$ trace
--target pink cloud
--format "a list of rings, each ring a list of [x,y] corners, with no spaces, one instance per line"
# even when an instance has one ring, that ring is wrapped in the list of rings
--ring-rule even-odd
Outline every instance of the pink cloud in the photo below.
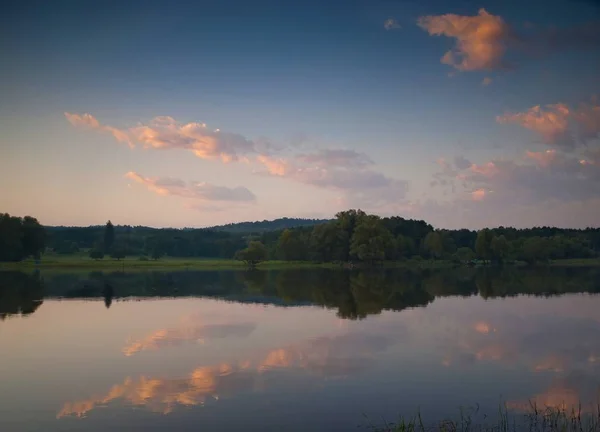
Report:
[[[125,143],[133,148],[135,146],[127,132],[118,129],[110,126],[101,125],[95,117],[88,113],[80,114],[76,114],[65,112],[64,114],[68,121],[74,126],[88,128],[110,133],[117,141]]]
[[[187,183],[182,180],[174,178],[146,177],[132,171],[126,174],[125,177],[145,186],[151,191],[162,196],[177,196],[185,198],[199,200],[205,202],[219,201],[230,202],[254,202],[257,198],[251,191],[244,187],[240,186],[232,188],[223,186],[219,186],[204,182],[191,182]]]
[[[489,162],[482,165],[472,164],[469,169],[472,173],[479,174],[485,177],[492,177],[499,174],[500,171],[494,162]]]
[[[417,22],[420,27],[427,31],[430,35],[450,37],[456,39],[456,44],[453,49],[445,53],[441,60],[442,64],[447,64],[461,71],[486,70],[498,69],[504,66],[502,59],[506,50],[506,41],[511,32],[509,27],[500,16],[491,15],[483,8],[474,16],[464,16],[453,14],[420,17]]]
[[[493,79],[489,77],[485,77],[482,81],[482,86],[487,86],[491,84],[493,80]]]
[[[543,152],[535,152],[527,151],[526,154],[527,157],[535,161],[540,165],[545,167],[551,164],[556,160],[556,150],[547,150]]]
[[[211,131],[205,124],[194,122],[183,124],[168,116],[162,116],[156,117],[147,124],[125,129],[121,129],[111,126],[103,125],[90,114],[78,114],[64,113],[67,120],[75,126],[83,126],[110,133],[119,142],[126,143],[132,147],[139,145],[145,148],[165,150],[166,149],[184,149],[192,152],[197,156],[204,159],[219,159],[225,162],[239,160],[244,155],[257,152],[253,142],[238,134],[223,132],[217,129]]]
[[[416,22],[419,26],[433,36],[444,36],[455,39],[455,46],[443,55],[441,62],[461,71],[470,71],[503,69],[508,66],[504,59],[509,49],[517,51],[530,57],[537,57],[559,51],[588,49],[595,50],[600,46],[600,28],[597,21],[585,23],[570,27],[556,28],[543,28],[530,25],[526,32],[519,32],[504,21],[502,17],[488,13],[485,9],[480,9],[477,15],[465,15],[449,14],[420,17]],[[484,80],[483,84],[487,85],[490,81]]]
[[[558,104],[548,105],[543,109],[539,105],[535,106],[524,112],[518,113],[508,113],[496,118],[497,122],[502,124],[515,123],[523,127],[531,130],[542,136],[545,143],[552,144],[565,140],[569,125],[569,120],[570,110],[565,104],[559,103]]]
[[[266,169],[256,173],[264,174],[339,192],[344,195],[337,200],[347,206],[374,209],[386,207],[391,203],[398,204],[404,200],[408,187],[408,182],[392,178],[372,169],[369,165],[374,163],[364,154],[348,150],[323,150],[315,153],[298,155],[287,158],[276,158],[260,154],[255,160]]]
[[[505,114],[496,118],[497,122],[503,124],[514,123],[538,133],[546,144],[572,148],[579,144],[584,144],[591,140],[597,139],[600,132],[600,107],[593,99],[591,103],[583,103],[573,108],[563,103],[551,104],[543,107],[539,105],[522,112]]]
[[[486,197],[487,193],[485,189],[481,188],[471,192],[471,197],[473,201],[480,201],[484,199]]]

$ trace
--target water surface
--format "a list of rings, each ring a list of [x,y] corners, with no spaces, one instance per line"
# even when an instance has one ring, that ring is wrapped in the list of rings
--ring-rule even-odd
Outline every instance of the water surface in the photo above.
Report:
[[[410,272],[400,270],[357,272],[314,270],[265,272],[244,272],[38,273],[0,272],[0,430],[157,430],[169,427],[179,430],[261,430],[310,431],[354,430],[371,422],[394,421],[399,414],[414,414],[418,408],[430,422],[457,414],[459,406],[477,406],[492,417],[501,401],[514,413],[526,411],[530,402],[555,407],[583,406],[585,411],[600,399],[600,280],[596,269],[481,270],[461,269],[449,271]]]

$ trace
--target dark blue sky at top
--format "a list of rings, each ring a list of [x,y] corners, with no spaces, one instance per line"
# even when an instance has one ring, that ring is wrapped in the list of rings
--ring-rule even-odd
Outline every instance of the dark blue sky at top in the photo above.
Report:
[[[415,23],[420,16],[450,14],[473,16],[481,8],[501,17],[520,33],[538,29],[563,28],[600,20],[600,3],[593,0],[419,1],[415,0],[251,1],[11,1],[0,4],[0,126],[4,131],[2,144],[16,161],[35,151],[66,150],[72,131],[66,123],[63,112],[91,113],[104,123],[125,128],[160,115],[171,116],[182,122],[197,121],[255,139],[261,136],[284,146],[300,135],[315,139],[320,146],[343,147],[366,152],[388,174],[404,174],[418,185],[428,185],[431,169],[422,164],[467,152],[470,159],[490,159],[502,148],[501,156],[522,143],[525,131],[496,124],[495,117],[509,110],[522,111],[534,105],[587,100],[600,90],[600,57],[597,50],[563,50],[560,54],[507,52],[507,58],[517,65],[514,70],[457,72],[439,60],[456,43],[452,38],[430,36]],[[84,155],[75,151],[64,156],[66,164],[76,164]],[[386,31],[382,22],[393,17],[402,28]],[[202,165],[202,174],[219,178],[216,167]],[[147,160],[147,172],[163,172],[156,161]],[[493,78],[493,84],[484,88],[481,84],[484,77]],[[411,188],[415,195],[426,193],[421,186]]]

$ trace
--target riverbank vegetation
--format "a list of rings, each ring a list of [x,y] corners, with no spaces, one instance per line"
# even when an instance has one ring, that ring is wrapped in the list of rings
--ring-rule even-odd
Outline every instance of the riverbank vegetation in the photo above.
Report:
[[[74,257],[84,254],[88,259],[87,265],[109,261],[133,263],[160,262],[176,259],[207,267],[209,260],[240,260],[250,267],[265,265],[264,261],[331,263],[346,266],[372,266],[387,263],[422,265],[442,262],[456,265],[521,264],[550,263],[559,260],[595,264],[600,256],[600,229],[566,229],[546,227],[523,229],[502,227],[477,231],[465,229],[455,230],[435,229],[424,221],[405,219],[401,217],[382,217],[367,214],[358,209],[338,213],[331,221],[286,219],[273,225],[275,229],[268,230],[269,222],[239,224],[208,229],[160,229],[113,225],[110,221],[104,226],[80,227],[43,227],[32,217],[19,218],[0,214],[0,262],[20,262],[28,258],[36,262],[63,263],[57,256]],[[230,262],[227,266],[234,267],[238,264]]]
[[[368,428],[373,432],[600,432],[600,405],[587,409],[583,409],[583,405],[573,406],[562,405],[541,407],[532,402],[526,413],[518,413],[511,411],[505,406],[501,406],[498,411],[489,415],[480,413],[478,408],[470,409],[461,409],[455,419],[447,419],[430,424],[419,414],[412,417],[401,417],[395,422],[390,423],[386,422],[382,425],[376,425],[367,418]]]

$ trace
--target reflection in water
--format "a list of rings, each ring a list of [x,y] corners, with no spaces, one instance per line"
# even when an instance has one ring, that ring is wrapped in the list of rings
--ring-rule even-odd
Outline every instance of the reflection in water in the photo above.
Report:
[[[197,296],[221,298],[240,302],[269,303],[284,306],[313,304],[335,309],[339,317],[349,319],[362,319],[386,310],[399,311],[409,308],[426,306],[439,297],[479,295],[485,299],[525,294],[540,296],[548,296],[579,292],[600,293],[600,271],[596,269],[533,268],[527,269],[505,268],[460,268],[441,270],[396,269],[392,270],[377,269],[352,271],[330,270],[303,270],[235,272],[231,271],[214,272],[200,271],[129,273],[120,272],[110,273],[93,272],[84,277],[77,274],[61,274],[45,277],[43,287],[37,274],[31,276],[17,272],[0,272],[0,286],[7,286],[11,299],[1,304],[12,304],[11,310],[34,312],[42,297],[93,298],[104,298],[106,308],[110,307],[114,298],[169,296]],[[493,332],[494,328],[485,328],[486,322],[476,324],[479,332]],[[3,288],[0,295],[7,295]]]
[[[183,379],[169,379],[140,377],[137,381],[127,377],[123,383],[113,386],[106,395],[79,401],[66,403],[58,413],[57,418],[68,416],[84,417],[90,411],[114,401],[118,401],[136,406],[142,406],[152,411],[166,414],[170,413],[178,406],[202,405],[210,399],[214,400],[235,395],[239,393],[263,390],[271,384],[276,384],[277,376],[270,378],[270,374],[282,369],[294,369],[322,377],[337,378],[345,377],[359,373],[373,364],[374,354],[386,350],[392,341],[387,338],[375,335],[361,334],[345,334],[340,336],[320,337],[300,344],[273,350],[258,359],[247,359],[234,363],[223,363],[215,366],[199,367],[192,371],[188,377]]]
[[[42,280],[37,272],[30,275],[20,272],[14,272],[0,272],[0,321],[12,316],[26,316],[32,314],[40,307],[43,302],[44,292]]]
[[[201,324],[201,319],[197,314],[183,319],[179,327],[171,329],[162,329],[158,330],[141,340],[131,342],[123,349],[123,353],[127,356],[131,356],[141,351],[148,350],[155,350],[167,347],[177,346],[189,341],[194,341],[199,343],[203,343],[207,340],[230,337],[232,336],[241,338],[246,337],[255,329],[256,324],[243,322],[237,323],[209,324]]]
[[[348,403],[352,408],[375,416],[380,408],[388,418],[423,407],[428,412],[478,403],[483,398],[495,398],[485,413],[495,410],[500,396],[515,413],[528,410],[531,402],[543,407],[565,408],[599,402],[600,362],[600,296],[579,293],[600,293],[600,277],[597,269],[459,269],[438,271],[388,270],[353,271],[305,270],[262,272],[179,272],[60,274],[48,275],[0,272],[0,313],[2,318],[31,314],[49,297],[97,299],[97,302],[58,302],[50,300],[30,319],[8,319],[0,329],[0,381],[21,395],[0,389],[5,411],[0,413],[0,427],[26,423],[28,406],[40,416],[42,403],[52,407],[51,417],[83,417],[101,407],[119,407],[119,419],[138,422],[143,430],[148,418],[133,417],[132,407],[160,413],[180,412],[179,408],[221,403],[194,419],[202,430],[210,417],[226,424],[223,430],[238,430],[220,411],[234,407],[250,426],[264,423],[253,407],[289,402],[289,410],[269,411],[269,415],[285,423],[286,415],[298,415],[298,430],[315,430],[301,422],[319,410],[334,415]],[[100,428],[109,417],[93,416],[85,427]],[[57,377],[55,385],[39,386],[45,376]],[[184,416],[169,416],[169,423],[198,415],[190,411]],[[361,418],[347,418],[351,428],[359,424]],[[200,297],[166,301],[160,297]],[[140,300],[151,297],[157,301],[124,301],[131,297]]]
[[[442,362],[446,367],[454,363],[470,365],[475,361],[501,361],[508,364],[519,362],[527,365],[531,371],[542,372],[560,372],[577,367],[588,367],[600,352],[600,321],[565,317],[558,318],[553,315],[535,315],[503,317],[503,321],[493,325],[487,322],[479,321],[473,327],[459,333],[457,341],[443,341],[439,343],[446,345],[447,353]]]
[[[600,383],[596,378],[584,374],[580,372],[574,372],[565,377],[556,378],[546,390],[529,398],[525,401],[508,401],[506,406],[510,409],[527,412],[533,409],[542,409],[550,408],[564,410],[569,412],[573,410],[578,411],[581,409],[582,413],[597,413],[597,403],[600,402]]]

